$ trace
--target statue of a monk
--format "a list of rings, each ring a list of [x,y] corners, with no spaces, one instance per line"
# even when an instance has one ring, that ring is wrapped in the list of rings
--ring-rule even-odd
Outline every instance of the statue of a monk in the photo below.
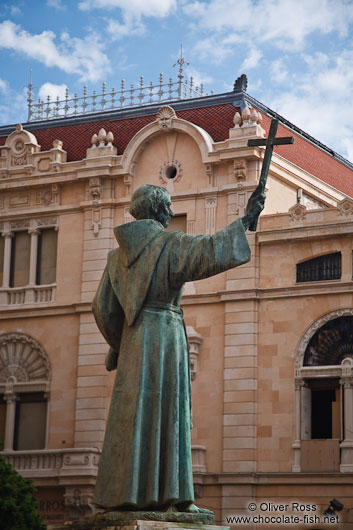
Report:
[[[258,217],[264,205],[263,189],[260,185],[250,197],[245,215],[214,235],[188,235],[181,231],[169,233],[165,231],[173,215],[170,196],[166,189],[146,184],[136,190],[131,200],[130,213],[137,221],[116,227],[114,231],[119,247],[109,253],[107,265],[93,302],[93,311],[99,328],[110,346],[106,361],[107,370],[117,370],[96,485],[94,503],[109,510],[170,510],[195,512],[200,511],[194,504],[190,433],[191,425],[191,390],[188,345],[182,311],[179,304],[184,283],[209,277],[250,261],[250,251],[245,232]]]

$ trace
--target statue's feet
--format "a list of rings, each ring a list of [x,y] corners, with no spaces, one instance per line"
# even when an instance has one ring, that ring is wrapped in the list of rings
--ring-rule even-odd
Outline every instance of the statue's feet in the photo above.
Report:
[[[200,513],[209,514],[213,515],[213,512],[210,510],[197,507],[194,503],[190,503],[188,504],[186,503],[182,503],[177,505],[176,504],[178,511],[182,512],[191,513]]]

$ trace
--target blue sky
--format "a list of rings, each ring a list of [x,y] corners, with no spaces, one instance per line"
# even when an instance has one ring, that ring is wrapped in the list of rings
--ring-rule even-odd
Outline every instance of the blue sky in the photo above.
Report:
[[[108,92],[114,86],[118,91],[122,78],[128,84],[138,84],[140,75],[144,75],[146,81],[158,81],[160,71],[167,78],[177,78],[177,68],[173,68],[183,44],[185,58],[190,64],[186,68],[187,77],[193,76],[196,83],[204,82],[206,91],[220,93],[232,90],[234,80],[244,72],[248,77],[248,93],[353,162],[353,0],[78,0],[0,0],[0,125],[25,122],[27,118],[26,88],[31,70],[36,97],[63,96],[66,86],[72,94],[82,94],[83,85],[87,85],[89,93],[101,90],[102,82],[106,80]]]

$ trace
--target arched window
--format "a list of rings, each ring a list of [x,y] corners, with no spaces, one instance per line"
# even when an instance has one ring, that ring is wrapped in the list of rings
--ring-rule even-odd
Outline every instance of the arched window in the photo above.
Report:
[[[293,447],[295,451],[295,462],[292,471],[323,472],[333,471],[353,472],[353,348],[353,309],[343,309],[326,315],[313,324],[302,339],[298,352],[296,371],[296,394],[295,407],[296,439]]]
[[[325,255],[310,259],[301,263],[297,264],[297,277],[296,281],[299,283],[303,282],[320,281],[339,279],[341,278],[341,252],[334,253]]]
[[[50,367],[48,357],[39,343],[34,339],[27,335],[19,333],[0,334],[0,439],[4,444],[4,450],[27,450],[42,449],[46,447],[47,427],[47,399],[50,382]]]

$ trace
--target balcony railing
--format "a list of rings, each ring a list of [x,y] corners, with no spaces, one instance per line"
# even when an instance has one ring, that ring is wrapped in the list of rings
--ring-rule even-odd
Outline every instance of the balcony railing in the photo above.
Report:
[[[7,462],[25,477],[34,479],[44,477],[64,477],[89,475],[95,477],[97,473],[100,455],[101,451],[96,448],[73,448],[69,449],[52,449],[17,451],[5,451],[1,452]],[[203,446],[192,446],[192,459],[194,472],[206,472],[206,467],[205,460],[206,448]]]
[[[56,285],[39,285],[37,286],[29,286],[13,288],[0,288],[0,306],[14,306],[26,304],[34,304],[55,302],[56,289]]]

